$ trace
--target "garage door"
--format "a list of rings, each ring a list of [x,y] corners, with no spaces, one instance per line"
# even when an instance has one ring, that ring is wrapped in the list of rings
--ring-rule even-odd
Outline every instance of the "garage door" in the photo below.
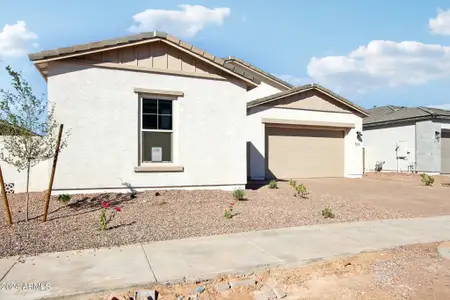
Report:
[[[449,174],[450,172],[450,132],[446,131],[442,131],[441,142],[441,173],[444,173]]]
[[[292,128],[266,127],[266,177],[282,179],[297,178],[338,177],[344,177],[344,131]]]

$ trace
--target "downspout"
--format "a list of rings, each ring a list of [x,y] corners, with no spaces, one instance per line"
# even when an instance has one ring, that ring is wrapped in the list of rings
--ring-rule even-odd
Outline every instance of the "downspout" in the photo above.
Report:
[[[398,164],[399,166],[398,157],[398,151],[399,145],[396,145],[395,151],[396,153],[396,171],[398,174]]]

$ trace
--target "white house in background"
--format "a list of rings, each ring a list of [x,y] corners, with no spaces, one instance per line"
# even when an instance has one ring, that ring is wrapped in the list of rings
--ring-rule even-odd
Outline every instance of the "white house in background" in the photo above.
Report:
[[[2,149],[3,141],[9,131],[11,125],[4,121],[0,120],[0,164],[2,169],[2,173],[5,179],[5,184],[7,192],[13,193],[15,191],[20,191],[21,192],[26,190],[26,171],[19,172],[13,165],[10,165],[3,162],[3,157],[7,157],[7,153],[5,149]],[[44,190],[43,185],[46,179],[41,177],[46,175],[49,171],[50,165],[46,162],[42,162],[30,169],[30,178],[35,179],[30,181],[30,190],[35,191],[39,191]],[[48,184],[48,176],[47,178],[47,186]]]
[[[231,57],[223,60],[165,33],[153,32],[42,52],[29,56],[48,84],[48,99],[56,104],[55,115],[58,121],[71,130],[68,146],[60,155],[54,185],[54,193],[78,193],[108,191],[126,191],[129,184],[136,189],[197,188],[231,189],[244,188],[247,179],[319,177],[360,177],[362,173],[362,151],[357,132],[362,130],[362,117],[367,115],[364,109],[320,86],[310,85],[295,88],[279,79],[241,60]],[[46,190],[51,161],[43,171],[33,172],[34,190]],[[5,175],[7,182],[19,182],[14,172]],[[16,184],[16,192],[24,191],[22,184]]]
[[[410,172],[414,171],[435,174],[450,174],[450,111],[439,109],[423,107],[407,107],[390,105],[368,109],[370,116],[363,120],[365,152],[365,170],[370,171],[375,170],[377,165],[384,171],[403,172]]]

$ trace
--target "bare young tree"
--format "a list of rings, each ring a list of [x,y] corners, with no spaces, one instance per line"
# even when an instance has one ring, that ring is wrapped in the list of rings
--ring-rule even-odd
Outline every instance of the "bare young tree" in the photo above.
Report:
[[[5,132],[1,133],[3,140],[3,147],[6,153],[2,158],[5,162],[14,166],[19,172],[26,170],[27,179],[26,184],[26,220],[30,219],[28,213],[29,197],[30,169],[38,163],[52,158],[55,154],[59,126],[54,117],[54,104],[46,101],[43,96],[39,98],[34,95],[31,87],[27,81],[22,77],[21,73],[14,71],[9,65],[5,69],[11,78],[12,92],[7,90],[0,89],[0,119],[9,126],[4,126]],[[67,146],[68,133],[66,132],[62,139],[59,151],[63,148]]]

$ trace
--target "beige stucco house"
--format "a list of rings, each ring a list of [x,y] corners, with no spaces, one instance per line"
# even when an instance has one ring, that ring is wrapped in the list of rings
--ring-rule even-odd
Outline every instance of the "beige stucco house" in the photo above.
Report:
[[[251,179],[283,178],[281,179],[298,178],[341,177],[362,177],[362,116],[368,115],[364,109],[352,103],[346,99],[316,84],[310,84],[297,87],[248,102],[246,125],[247,132],[248,164],[247,171]]]
[[[71,131],[68,147],[60,154],[54,186],[55,193],[78,193],[108,191],[126,191],[130,185],[135,189],[198,188],[229,189],[244,188],[248,179],[320,177],[360,177],[362,173],[362,152],[357,133],[361,131],[362,117],[367,114],[362,108],[318,85],[308,85],[296,88],[274,76],[237,58],[219,58],[165,33],[153,32],[37,53],[29,56],[48,84],[48,100],[56,103],[55,117]],[[45,190],[51,165],[49,161],[46,166],[33,173],[33,190]],[[19,182],[15,174],[5,174],[7,182]],[[16,184],[16,192],[24,191],[21,184]]]

